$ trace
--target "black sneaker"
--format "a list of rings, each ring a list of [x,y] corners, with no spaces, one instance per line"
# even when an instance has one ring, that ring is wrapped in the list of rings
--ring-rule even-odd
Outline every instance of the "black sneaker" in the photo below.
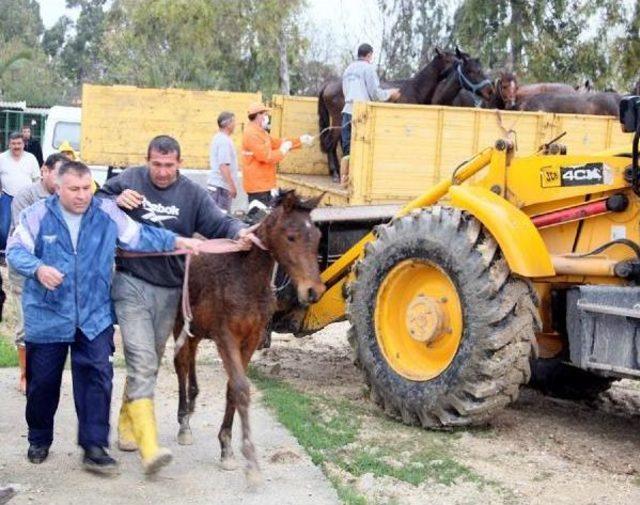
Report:
[[[83,466],[85,470],[104,475],[114,475],[118,473],[118,463],[108,454],[104,448],[95,446],[85,448],[85,451],[83,459]]]
[[[49,452],[49,446],[39,446],[31,443],[28,449],[27,457],[30,462],[34,464],[39,464],[43,462],[47,459]]]

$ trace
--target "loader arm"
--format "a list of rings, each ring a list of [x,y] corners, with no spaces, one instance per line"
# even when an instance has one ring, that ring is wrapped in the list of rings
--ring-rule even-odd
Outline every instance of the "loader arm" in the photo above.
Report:
[[[344,319],[346,312],[346,302],[344,294],[344,288],[353,264],[361,255],[367,243],[375,239],[373,233],[369,233],[348,250],[336,261],[321,273],[321,279],[327,285],[327,290],[318,302],[309,307],[305,316],[302,329],[305,333],[319,330],[331,323]],[[454,184],[459,184],[467,180],[487,166],[495,154],[501,154],[494,148],[490,147],[485,149],[457,168],[455,179],[446,179],[437,184],[420,196],[409,203],[399,211],[396,217],[404,216],[413,210],[432,205],[446,195]]]

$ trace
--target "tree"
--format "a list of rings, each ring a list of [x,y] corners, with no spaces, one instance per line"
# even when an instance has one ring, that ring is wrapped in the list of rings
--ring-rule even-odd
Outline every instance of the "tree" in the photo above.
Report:
[[[38,4],[35,0],[0,0],[0,95],[2,99],[14,101],[25,101],[29,104],[46,106],[60,103],[65,93],[65,86],[40,46],[40,38],[43,32],[43,27]]]
[[[107,16],[102,46],[103,80],[110,82],[124,82],[147,86],[177,86],[204,89],[216,88],[243,91],[261,91],[267,95],[280,90],[301,60],[306,43],[294,21],[303,0],[221,0],[214,2],[207,0],[116,0]]]
[[[630,89],[635,88],[635,83],[640,79],[638,62],[640,62],[640,0],[636,0],[632,15],[628,24],[622,37],[616,41],[615,46],[620,57],[619,62],[624,89]]]
[[[0,0],[0,44],[6,44],[10,42],[18,42],[23,44],[28,47],[36,47],[39,43],[39,38],[43,32],[44,28],[40,15],[40,6],[36,0]]]
[[[59,57],[64,47],[66,39],[66,36],[69,30],[73,25],[72,20],[66,16],[62,16],[58,20],[50,29],[45,30],[42,41],[42,50],[51,58]]]
[[[449,31],[447,4],[441,0],[378,0],[378,5],[383,23],[382,46],[380,50],[380,58],[379,69],[381,76],[387,79],[407,78],[416,71],[419,66],[423,65],[432,54],[434,47],[444,45]]]
[[[100,77],[103,71],[100,62],[101,43],[105,27],[106,14],[104,8],[108,0],[66,0],[67,8],[80,8],[80,13],[74,27],[76,33],[65,43],[60,55],[60,63],[63,72],[76,86],[80,86],[85,80],[94,80]],[[60,20],[57,25],[52,28],[58,30],[53,36],[62,34],[63,40],[66,32],[71,25],[63,20]]]
[[[533,0],[465,0],[455,12],[452,40],[471,52],[478,54],[489,68],[496,69],[503,67],[515,70],[524,80],[541,81],[560,81],[573,84],[587,77],[593,80],[600,89],[619,82],[617,72],[615,42],[612,35],[623,22],[624,16],[623,3],[619,0],[551,0],[544,2]]]
[[[63,103],[66,93],[66,87],[64,82],[56,73],[54,69],[49,63],[45,54],[39,48],[26,50],[20,42],[11,42],[0,49],[0,97],[5,100],[12,101],[24,101],[33,106],[50,106]]]

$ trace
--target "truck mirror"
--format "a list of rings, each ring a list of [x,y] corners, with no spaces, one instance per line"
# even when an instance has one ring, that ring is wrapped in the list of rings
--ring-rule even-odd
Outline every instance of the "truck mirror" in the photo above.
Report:
[[[627,133],[632,133],[637,131],[639,126],[640,112],[640,96],[627,96],[622,98],[619,108],[620,113],[619,118],[622,126],[622,130]]]

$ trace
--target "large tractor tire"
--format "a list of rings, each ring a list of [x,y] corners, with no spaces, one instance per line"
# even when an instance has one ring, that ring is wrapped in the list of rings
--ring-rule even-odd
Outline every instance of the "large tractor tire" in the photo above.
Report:
[[[570,365],[560,358],[532,359],[531,365],[532,375],[529,385],[547,395],[558,398],[573,400],[593,401],[602,393],[608,390],[616,379],[601,376],[591,372]]]
[[[516,399],[521,385],[530,379],[530,357],[539,325],[536,295],[528,282],[513,276],[495,241],[474,217],[455,209],[432,206],[376,228],[376,240],[367,245],[364,256],[354,267],[354,278],[349,287],[348,315],[352,326],[350,337],[373,400],[392,416],[408,424],[432,428],[483,424],[497,411]]]

